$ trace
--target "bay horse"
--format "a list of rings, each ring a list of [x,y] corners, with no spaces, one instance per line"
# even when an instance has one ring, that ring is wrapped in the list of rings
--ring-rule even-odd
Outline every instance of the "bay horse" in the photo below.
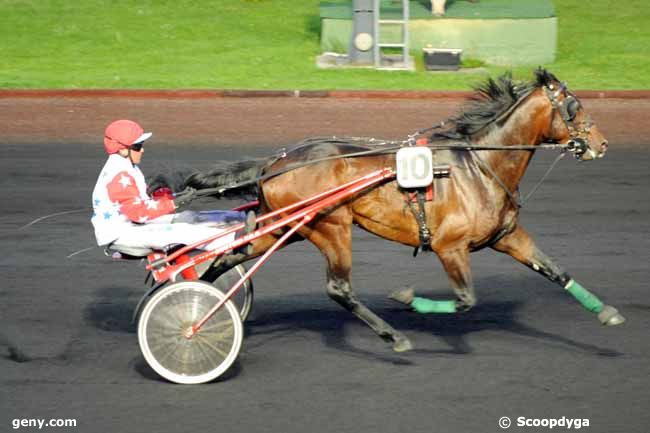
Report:
[[[438,256],[450,280],[456,299],[452,301],[435,301],[417,297],[408,292],[395,293],[392,297],[420,312],[462,312],[470,309],[477,303],[470,267],[470,253],[488,247],[508,255],[563,287],[605,324],[614,325],[625,321],[616,309],[601,302],[537,247],[531,237],[519,222],[518,186],[538,145],[545,142],[564,144],[582,144],[584,153],[577,155],[583,160],[603,157],[607,149],[607,141],[585,112],[578,100],[553,74],[541,68],[535,71],[533,81],[526,83],[514,82],[509,73],[478,86],[476,94],[464,111],[450,120],[451,127],[431,137],[433,145],[460,141],[465,148],[435,150],[435,160],[451,165],[451,176],[447,179],[436,179],[434,199],[425,203],[426,225],[432,232],[427,247]],[[371,327],[383,339],[392,343],[396,352],[412,349],[409,339],[370,310],[355,294],[350,279],[352,264],[352,223],[380,237],[412,247],[420,246],[420,226],[405,204],[405,193],[393,179],[327,209],[298,231],[290,241],[307,239],[319,249],[327,261],[327,295]],[[258,193],[261,213],[278,209],[385,167],[395,167],[395,153],[354,156],[350,154],[376,148],[371,143],[347,142],[314,141],[288,151],[280,157],[236,163],[225,169],[192,173],[177,189],[188,186],[199,189],[240,183],[241,188],[226,191],[232,193]],[[213,263],[211,279],[237,264],[262,254],[285,232],[280,230],[255,240],[247,252],[227,256]],[[487,145],[498,146],[499,150],[467,150]],[[265,173],[280,173],[274,176],[259,176]],[[252,182],[247,186],[241,186],[242,181]]]

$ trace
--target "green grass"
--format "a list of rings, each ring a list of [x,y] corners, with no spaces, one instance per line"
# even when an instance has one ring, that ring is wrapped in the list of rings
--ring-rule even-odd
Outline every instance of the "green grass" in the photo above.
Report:
[[[483,74],[426,73],[421,70],[415,73],[362,70],[317,70],[314,61],[319,52],[319,0],[204,0],[200,1],[126,0],[0,0],[0,88],[221,88],[250,89],[467,89],[484,78]],[[575,89],[623,89],[650,88],[650,8],[646,7],[647,0],[627,0],[616,2],[605,0],[554,0],[559,20],[559,51],[556,63],[544,65]],[[535,65],[515,68],[515,76],[528,78]],[[501,73],[506,69],[486,66],[489,75]]]

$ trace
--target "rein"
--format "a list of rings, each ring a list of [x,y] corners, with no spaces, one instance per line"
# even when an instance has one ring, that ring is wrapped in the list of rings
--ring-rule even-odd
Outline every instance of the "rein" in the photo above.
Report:
[[[489,165],[484,162],[478,154],[474,153],[475,159],[483,170],[489,173],[506,193],[513,205],[517,208],[521,208],[531,197],[545,180],[556,165],[565,155],[567,151],[572,152],[578,158],[585,152],[593,152],[589,146],[587,137],[592,124],[590,120],[581,123],[576,127],[573,121],[573,117],[568,112],[568,102],[572,100],[577,103],[575,96],[570,94],[566,101],[558,101],[558,96],[563,92],[569,92],[563,83],[555,93],[553,86],[548,87],[544,86],[544,91],[554,110],[558,110],[565,125],[569,131],[571,139],[567,144],[543,143],[536,145],[516,145],[508,146],[486,145],[475,145],[468,142],[434,143],[426,144],[431,150],[448,150],[473,151],[485,150],[498,151],[533,151],[539,149],[558,149],[562,151],[525,198],[521,200],[512,192],[508,188]],[[353,144],[357,142],[362,142],[366,145],[384,147],[345,154],[326,157],[289,165],[282,169],[263,174],[255,178],[226,186],[204,189],[197,192],[197,196],[207,196],[215,194],[221,194],[229,189],[233,189],[260,182],[296,169],[322,162],[339,159],[378,155],[394,154],[402,147],[415,145],[416,138],[428,132],[445,127],[448,121],[443,121],[433,126],[416,131],[408,136],[406,140],[399,141],[379,140],[374,138],[354,137],[339,138],[315,137],[304,140],[291,150],[282,149],[266,166],[270,166],[287,157],[290,152],[310,145],[328,143]],[[496,117],[491,123],[502,121],[510,116],[536,89],[531,89],[524,94],[511,106],[507,110]]]
[[[283,150],[271,160],[272,164],[287,157],[292,151],[310,144],[325,143],[339,143],[350,144],[356,142],[370,143],[377,146],[387,146],[376,149],[372,149],[340,155],[335,155],[311,160],[286,166],[282,169],[263,174],[252,179],[220,187],[208,188],[196,191],[197,196],[208,196],[216,194],[221,194],[228,190],[242,187],[270,179],[293,170],[323,162],[340,159],[357,157],[394,154],[404,146],[411,145],[416,137],[424,133],[442,126],[442,124],[410,134],[407,140],[398,141],[380,140],[373,138],[358,137],[340,138],[335,137],[327,138],[320,137],[308,139],[295,148],[289,151]],[[426,146],[433,150],[447,150],[476,151],[481,150],[504,151],[520,150],[531,151],[539,149],[555,150],[559,149],[563,151],[570,149],[570,145],[565,145],[553,143],[544,143],[537,145],[514,145],[510,146],[486,145],[475,145],[459,142],[446,144],[436,143],[431,143]],[[486,168],[506,192],[516,206],[520,208],[519,202],[490,168]],[[533,190],[535,191],[555,165],[556,161]],[[478,160],[486,166],[480,158]]]
[[[545,173],[526,196],[525,198],[520,200],[517,194],[512,193],[490,166],[483,161],[478,154],[473,154],[479,163],[480,167],[486,171],[496,180],[499,185],[506,193],[512,204],[517,208],[522,208],[528,201],[546,179],[559,161],[566,155],[566,150],[560,153],[549,167]]]

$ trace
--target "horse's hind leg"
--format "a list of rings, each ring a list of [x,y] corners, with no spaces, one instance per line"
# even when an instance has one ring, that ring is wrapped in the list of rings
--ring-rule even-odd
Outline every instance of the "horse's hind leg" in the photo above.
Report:
[[[476,303],[476,297],[472,281],[471,271],[469,261],[469,251],[467,247],[439,252],[438,256],[448,276],[453,289],[457,297],[457,301],[447,300],[433,300],[426,298],[415,296],[414,291],[410,289],[396,292],[388,296],[392,299],[410,306],[416,311],[420,313],[453,313],[458,311],[465,312],[472,308]]]
[[[605,304],[597,297],[579,284],[566,272],[540,250],[536,246],[533,240],[523,228],[517,227],[513,232],[507,235],[493,245],[493,249],[507,254],[554,282],[562,286],[583,305],[585,309],[597,314],[601,323],[608,325],[617,325],[623,323],[625,319],[615,308]]]
[[[412,349],[412,345],[406,336],[397,331],[363,304],[354,292],[350,283],[351,263],[351,224],[346,222],[334,222],[320,221],[314,229],[306,233],[306,237],[323,253],[328,263],[327,274],[327,292],[329,297],[359,318],[368,325],[382,338],[393,343],[393,349],[398,352],[402,352]]]

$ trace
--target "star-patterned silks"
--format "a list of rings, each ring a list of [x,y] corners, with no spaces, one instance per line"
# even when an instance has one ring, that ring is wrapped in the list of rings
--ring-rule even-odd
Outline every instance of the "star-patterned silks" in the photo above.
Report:
[[[131,178],[124,175],[122,175],[119,180],[118,182],[122,185],[123,188],[125,188],[131,185]]]
[[[113,240],[125,231],[125,226],[131,223],[140,224],[146,224],[163,215],[175,212],[175,207],[172,200],[167,197],[152,199],[146,194],[146,182],[141,171],[132,165],[129,160],[118,155],[111,155],[101,172],[94,190],[92,199],[95,215],[92,220],[98,242],[102,244]]]

